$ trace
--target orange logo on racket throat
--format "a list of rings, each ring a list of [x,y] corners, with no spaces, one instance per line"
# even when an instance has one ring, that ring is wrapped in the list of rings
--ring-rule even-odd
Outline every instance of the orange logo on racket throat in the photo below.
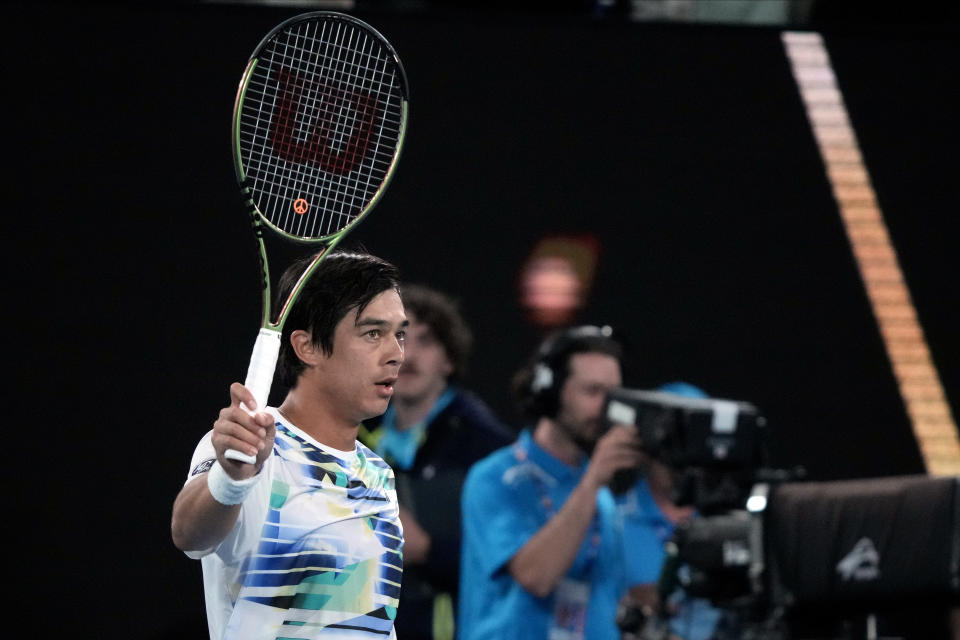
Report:
[[[297,198],[293,203],[293,208],[296,213],[301,215],[307,212],[309,208],[309,203],[303,198]]]

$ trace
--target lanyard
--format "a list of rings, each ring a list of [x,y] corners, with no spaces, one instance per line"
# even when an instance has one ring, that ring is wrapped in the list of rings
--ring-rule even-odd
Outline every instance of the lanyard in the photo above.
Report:
[[[589,574],[598,555],[602,541],[601,522],[601,508],[597,497],[598,503],[597,508],[572,566],[568,571],[568,575],[574,572],[581,577]],[[556,480],[555,476],[538,464],[535,458],[539,456],[549,456],[552,460],[556,459],[536,445],[528,433],[525,437],[518,438],[514,446],[514,457],[520,461],[528,461],[532,464],[536,464],[550,479]],[[542,475],[532,475],[532,482],[537,492],[538,501],[543,509],[548,521],[555,516],[560,505],[556,505],[549,494],[547,483]],[[531,450],[528,446],[535,448],[533,461],[531,459]],[[582,476],[583,468],[578,470],[578,479]],[[569,492],[564,499],[569,497]],[[557,460],[558,464],[564,464]]]

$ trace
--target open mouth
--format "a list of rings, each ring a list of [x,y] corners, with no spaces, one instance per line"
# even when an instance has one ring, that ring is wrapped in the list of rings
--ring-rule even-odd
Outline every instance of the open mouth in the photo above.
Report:
[[[374,383],[386,393],[392,393],[395,384],[398,378],[394,376]]]

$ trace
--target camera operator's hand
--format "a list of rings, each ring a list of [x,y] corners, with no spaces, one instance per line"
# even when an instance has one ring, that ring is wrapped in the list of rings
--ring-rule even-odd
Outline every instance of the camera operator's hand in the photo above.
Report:
[[[632,426],[626,425],[614,425],[598,440],[590,459],[583,481],[597,489],[609,483],[617,470],[634,468],[638,467],[643,459],[643,455],[640,449],[640,440]]]

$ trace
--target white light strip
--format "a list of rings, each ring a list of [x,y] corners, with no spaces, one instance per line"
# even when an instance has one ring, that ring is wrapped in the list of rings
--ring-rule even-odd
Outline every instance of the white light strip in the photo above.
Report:
[[[874,192],[821,36],[816,33],[784,32],[782,39],[812,127],[855,258],[928,473],[935,475],[960,475],[960,440],[937,372],[932,360]]]

